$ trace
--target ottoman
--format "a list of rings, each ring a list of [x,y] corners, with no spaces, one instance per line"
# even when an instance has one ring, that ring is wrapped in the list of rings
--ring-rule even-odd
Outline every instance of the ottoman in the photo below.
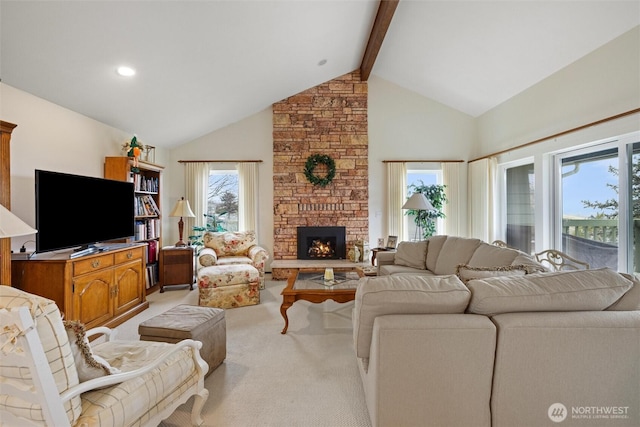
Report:
[[[226,359],[226,328],[225,311],[222,309],[196,306],[183,304],[175,307],[161,314],[140,323],[138,330],[140,336],[140,340],[176,343],[184,339],[191,339],[199,341],[203,344],[199,354],[209,364],[209,369],[205,376],[207,376]]]
[[[199,306],[203,306],[222,308],[226,309],[258,304],[260,301],[260,279],[258,270],[253,266],[246,264],[227,264],[203,267],[198,270]]]

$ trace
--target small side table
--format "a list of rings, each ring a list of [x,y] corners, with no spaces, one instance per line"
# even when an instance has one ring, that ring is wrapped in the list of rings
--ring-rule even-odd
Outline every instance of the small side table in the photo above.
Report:
[[[378,252],[382,252],[391,251],[395,252],[395,249],[389,248],[383,248],[379,247],[377,248],[373,248],[371,249],[372,255],[371,262],[372,266],[376,266],[375,262],[377,255]]]
[[[160,292],[163,293],[165,286],[180,285],[189,285],[190,290],[193,290],[194,276],[194,252],[193,248],[188,246],[182,247],[167,246],[160,250],[159,260]]]

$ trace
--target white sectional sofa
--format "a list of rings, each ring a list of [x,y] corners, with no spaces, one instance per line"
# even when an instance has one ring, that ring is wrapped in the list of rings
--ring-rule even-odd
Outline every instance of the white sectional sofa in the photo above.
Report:
[[[640,421],[640,283],[636,278],[606,269],[563,272],[538,272],[527,274],[517,270],[479,269],[467,271],[463,281],[455,274],[397,271],[386,275],[361,279],[356,294],[353,317],[354,345],[372,426],[484,426],[488,427],[589,426],[638,426]],[[480,255],[464,251],[463,260],[447,258],[435,261],[435,271],[452,271],[460,263],[471,262]],[[497,254],[494,249],[478,244],[482,248]],[[498,261],[495,256],[481,262]],[[495,277],[474,278],[473,274]],[[440,256],[446,253],[442,244]]]

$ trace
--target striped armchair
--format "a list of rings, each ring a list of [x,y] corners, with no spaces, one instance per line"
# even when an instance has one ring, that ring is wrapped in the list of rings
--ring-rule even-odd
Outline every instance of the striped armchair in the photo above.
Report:
[[[7,286],[0,286],[0,323],[3,327],[0,336],[0,419],[8,425],[89,426],[156,426],[192,396],[196,396],[190,418],[194,426],[202,424],[200,413],[209,393],[204,387],[204,376],[208,369],[207,364],[199,355],[200,341],[187,340],[174,344],[145,341],[115,341],[111,330],[102,326],[82,333],[83,340],[77,339],[77,329],[68,327],[69,322],[63,322],[60,311],[53,301]],[[97,334],[108,335],[108,341],[89,346],[88,337]],[[91,367],[100,372],[91,379],[85,378]]]

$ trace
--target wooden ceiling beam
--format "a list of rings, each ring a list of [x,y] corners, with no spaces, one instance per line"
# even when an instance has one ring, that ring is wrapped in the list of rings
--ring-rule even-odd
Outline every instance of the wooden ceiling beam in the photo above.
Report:
[[[399,0],[380,0],[380,2],[375,20],[373,26],[360,67],[361,81],[367,81],[369,77],[382,44],[387,31],[390,25],[393,16],[399,2]]]

